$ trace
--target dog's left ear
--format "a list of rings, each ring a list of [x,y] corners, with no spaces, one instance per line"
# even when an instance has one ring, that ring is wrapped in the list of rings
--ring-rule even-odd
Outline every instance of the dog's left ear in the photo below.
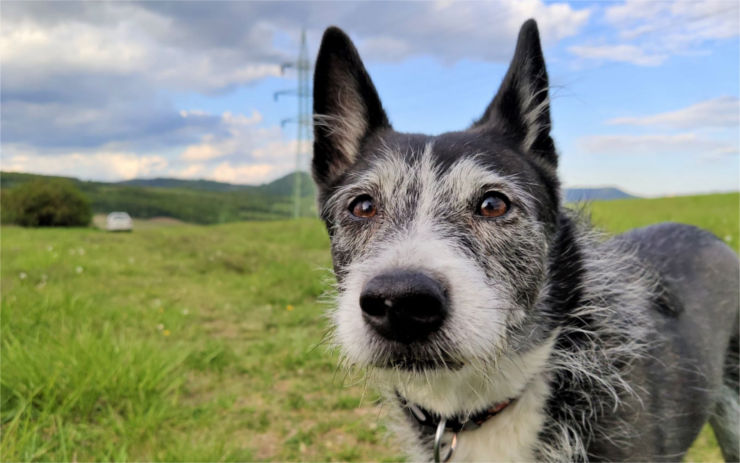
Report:
[[[547,74],[536,22],[532,18],[523,24],[520,31],[513,59],[498,92],[480,120],[474,123],[473,129],[490,129],[511,137],[523,151],[534,154],[553,166],[557,167],[557,156],[550,133],[551,126],[548,90],[549,86]]]

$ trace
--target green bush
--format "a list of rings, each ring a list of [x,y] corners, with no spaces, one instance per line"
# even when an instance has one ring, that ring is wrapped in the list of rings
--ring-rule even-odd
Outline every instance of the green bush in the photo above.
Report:
[[[72,182],[59,179],[35,180],[21,185],[2,194],[2,218],[4,223],[15,223],[22,226],[31,227],[64,226],[87,226],[90,222],[92,215],[90,202],[85,195],[76,188]]]

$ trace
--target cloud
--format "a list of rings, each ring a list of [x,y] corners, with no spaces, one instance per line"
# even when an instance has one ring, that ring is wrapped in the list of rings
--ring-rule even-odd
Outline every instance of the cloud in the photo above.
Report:
[[[215,4],[190,2],[153,2],[131,3],[117,2],[76,5],[54,2],[10,3],[4,6],[0,53],[3,57],[4,71],[11,79],[10,86],[21,83],[20,74],[38,81],[54,75],[85,72],[106,75],[143,75],[150,82],[182,90],[217,91],[280,74],[280,62],[293,59],[301,28],[306,27],[313,51],[327,25],[338,24],[357,39],[365,55],[372,59],[384,61],[401,59],[420,54],[435,56],[447,61],[465,59],[508,60],[520,24],[530,17],[538,18],[542,36],[547,44],[578,33],[589,17],[589,9],[576,10],[565,4],[546,4],[539,0],[474,3],[426,2],[388,4],[353,2],[328,4],[320,2],[223,2]]]
[[[601,38],[582,45],[570,47],[569,51],[579,57],[603,61],[627,62],[642,66],[655,66],[661,64],[672,55],[685,55],[708,52],[711,45],[717,41],[735,38],[740,34],[740,3],[720,0],[695,2],[691,1],[663,2],[658,1],[628,0],[623,3],[610,6],[605,9],[603,15],[604,30],[611,30],[612,34],[605,33]]]
[[[116,152],[98,152],[92,153],[74,152],[51,156],[30,152],[9,153],[4,149],[2,164],[2,170],[75,177],[83,179],[90,179],[112,181],[142,177],[163,175],[167,172],[168,162],[164,157],[155,155],[142,155],[138,153]]]
[[[609,23],[621,29],[620,34],[624,39],[632,39],[658,33],[663,36],[666,44],[676,47],[684,45],[700,43],[708,40],[732,38],[738,35],[740,26],[740,5],[736,2],[718,0],[697,2],[684,1],[676,2],[647,2],[639,0],[628,0],[624,3],[608,7],[604,15]]]
[[[740,123],[740,99],[733,96],[726,96],[700,102],[682,109],[645,116],[635,117],[623,117],[611,119],[606,123],[613,125],[654,126],[675,129],[694,129],[706,127],[729,128],[737,128]]]
[[[351,9],[344,11],[335,23],[346,28],[357,41],[364,58],[379,61],[400,60],[415,55],[424,55],[436,57],[446,62],[454,62],[463,58],[493,61],[509,61],[521,23],[530,18],[536,18],[543,42],[547,46],[578,33],[588,20],[590,13],[588,9],[575,10],[568,4],[546,4],[538,0],[478,2],[453,2],[447,1],[395,3],[391,9],[378,8],[377,3],[351,3]]]
[[[254,110],[250,116],[226,112],[221,115],[220,123],[217,131],[207,133],[202,136],[199,142],[185,146],[179,157],[182,162],[206,164],[225,159],[240,164],[246,161],[261,165],[283,164],[290,161],[294,167],[297,144],[297,140],[284,140],[282,129],[276,126],[266,127],[258,125],[262,120],[262,115]],[[307,143],[303,146],[304,154],[308,152],[310,148]],[[220,170],[221,175],[226,177],[225,170]]]
[[[568,48],[570,52],[582,58],[604,60],[631,63],[644,66],[656,66],[662,64],[668,55],[664,54],[649,54],[637,46],[631,45],[602,45],[600,46],[572,46]]]
[[[262,183],[279,177],[293,171],[294,165],[288,163],[274,164],[234,164],[225,162],[218,165],[211,171],[209,177],[215,180],[229,183],[248,184]]]
[[[280,133],[276,131],[276,127],[269,129],[253,127],[262,121],[262,116],[258,111],[253,111],[252,115],[248,117],[240,114],[234,115],[228,111],[222,114],[219,127],[220,135],[216,133],[207,133],[202,136],[199,143],[187,146],[180,158],[189,161],[202,161],[220,158],[250,150],[259,139],[269,139],[279,137]],[[202,111],[181,111],[180,114],[185,118],[194,116],[201,117]]]
[[[0,32],[0,54],[3,58],[0,95],[4,155],[8,146],[27,151],[28,159],[72,173],[65,162],[79,165],[85,175],[97,173],[103,178],[123,178],[134,172],[141,176],[155,171],[155,165],[122,168],[130,157],[166,154],[166,171],[186,175],[210,175],[218,162],[222,178],[254,178],[245,165],[275,165],[276,159],[294,159],[295,142],[284,142],[279,127],[265,127],[251,116],[218,115],[196,110],[182,112],[173,103],[170,95],[178,93],[208,95],[223,93],[280,75],[280,63],[294,59],[301,28],[306,27],[311,53],[315,53],[323,30],[330,24],[339,24],[353,36],[366,59],[386,62],[421,55],[434,56],[446,62],[468,59],[508,61],[520,22],[532,16],[538,17],[544,42],[549,45],[578,32],[587,21],[590,11],[563,4],[548,4],[540,0],[508,1],[485,3],[426,2],[422,3],[298,2],[9,2],[3,5],[3,26]],[[35,167],[23,158],[14,158],[12,166]],[[268,175],[266,166],[253,171]]]
[[[712,158],[730,155],[737,155],[740,150],[737,142],[729,142],[703,138],[693,133],[682,133],[678,134],[616,135],[597,135],[580,138],[578,144],[585,152],[593,154],[628,155],[667,155],[686,154],[699,156],[705,158]]]
[[[7,170],[80,177],[86,179],[117,181],[140,177],[162,176],[184,178],[207,178],[222,181],[246,184],[270,181],[295,169],[295,160],[297,141],[293,139],[285,140],[280,126],[262,126],[262,114],[255,110],[249,115],[226,112],[217,117],[201,110],[181,110],[177,118],[215,121],[195,143],[172,147],[159,154],[144,150],[134,151],[125,151],[120,143],[108,143],[101,147],[93,146],[80,148],[58,147],[38,147],[21,143],[3,143],[3,153],[0,168]],[[309,150],[309,144],[303,144],[304,153]],[[304,169],[309,156],[303,155]]]

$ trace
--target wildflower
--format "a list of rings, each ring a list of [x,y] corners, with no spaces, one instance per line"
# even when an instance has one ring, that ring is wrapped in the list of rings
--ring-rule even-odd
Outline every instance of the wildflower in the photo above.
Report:
[[[23,280],[27,278],[27,274],[24,272],[20,272],[19,277],[22,281]]]
[[[85,250],[82,248],[78,248],[77,253],[78,251],[78,254],[82,256],[83,255],[85,255]]]
[[[170,330],[166,329],[163,331],[163,335],[167,337],[168,335],[169,337],[171,333]]]
[[[162,331],[164,329],[164,325],[162,324],[158,324],[157,326],[157,330]]]
[[[77,274],[81,274],[83,271],[84,270],[83,267],[79,266],[77,266],[75,270]]]
[[[294,308],[292,305],[287,305],[286,308],[287,311],[291,311],[295,309]]]
[[[187,315],[189,314],[189,310],[186,308],[187,309],[183,309],[182,312],[183,315]]]
[[[725,236],[724,239],[727,243],[730,243],[732,240],[732,236],[728,234],[728,235]]]

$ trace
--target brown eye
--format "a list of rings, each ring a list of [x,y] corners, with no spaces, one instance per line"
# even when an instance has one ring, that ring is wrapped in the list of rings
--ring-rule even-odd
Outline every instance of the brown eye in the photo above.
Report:
[[[476,211],[478,215],[489,218],[495,218],[504,215],[509,209],[510,203],[507,197],[500,193],[496,192],[490,192],[485,194]]]
[[[364,195],[355,199],[350,205],[349,209],[351,213],[355,216],[359,218],[371,218],[375,216],[377,212],[377,209],[373,200],[370,196]]]

